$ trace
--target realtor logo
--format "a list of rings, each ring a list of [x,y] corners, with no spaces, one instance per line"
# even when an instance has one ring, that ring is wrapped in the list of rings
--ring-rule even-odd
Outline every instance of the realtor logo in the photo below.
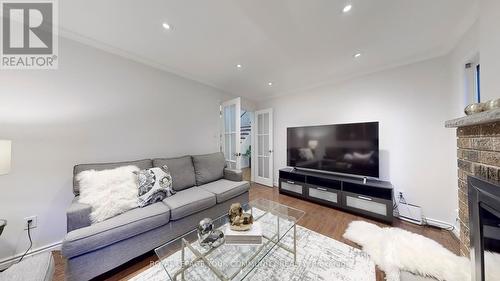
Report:
[[[54,69],[58,67],[57,46],[57,11],[55,1],[34,1],[30,2],[14,1],[0,1],[2,20],[1,22],[2,26],[1,61],[1,68],[6,69]]]

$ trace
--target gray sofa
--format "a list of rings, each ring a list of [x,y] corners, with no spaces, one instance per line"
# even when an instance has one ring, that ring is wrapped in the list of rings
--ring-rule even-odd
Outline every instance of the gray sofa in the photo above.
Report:
[[[143,208],[137,208],[102,222],[94,224],[90,223],[89,215],[91,210],[90,206],[78,202],[79,188],[77,181],[73,180],[73,190],[75,197],[67,212],[67,234],[62,245],[62,254],[67,259],[66,268],[66,275],[68,280],[89,280],[123,264],[128,261],[152,250],[161,245],[186,233],[194,228],[200,220],[206,217],[214,218],[226,214],[232,202],[247,203],[249,199],[249,183],[242,180],[242,175],[240,171],[225,169],[225,162],[222,153],[164,159],[143,160],[127,162],[100,164],[82,164],[74,167],[74,176],[83,171],[92,169],[99,170],[109,169],[127,165],[134,165],[142,169],[161,166],[166,164],[169,168],[173,179],[173,187],[177,193],[161,202],[150,205]]]

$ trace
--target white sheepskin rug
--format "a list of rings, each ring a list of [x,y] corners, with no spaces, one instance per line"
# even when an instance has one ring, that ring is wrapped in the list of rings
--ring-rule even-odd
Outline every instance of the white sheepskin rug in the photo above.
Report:
[[[79,202],[92,206],[92,210],[90,215],[90,219],[92,223],[100,222],[137,207],[138,205],[138,192],[137,175],[133,172],[138,172],[139,168],[135,166],[124,166],[113,169],[100,171],[92,170],[84,171],[78,174],[76,179],[79,183],[80,189],[80,193]]]
[[[425,276],[433,277],[439,280],[456,281],[471,281],[471,266],[468,258],[457,256],[438,243],[423,236],[409,232],[399,228],[394,228],[390,227],[384,228],[379,227],[373,224],[361,221],[355,221],[350,224],[344,235],[344,237],[362,246],[363,250],[368,253],[381,270],[386,273],[386,280],[393,281],[400,281],[400,271],[406,271]]]

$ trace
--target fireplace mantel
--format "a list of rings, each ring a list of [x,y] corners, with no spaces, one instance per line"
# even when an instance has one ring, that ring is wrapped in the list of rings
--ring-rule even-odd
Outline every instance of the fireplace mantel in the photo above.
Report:
[[[500,121],[500,108],[467,116],[449,120],[445,122],[445,128],[455,128],[460,127],[477,125],[489,123],[496,122]]]

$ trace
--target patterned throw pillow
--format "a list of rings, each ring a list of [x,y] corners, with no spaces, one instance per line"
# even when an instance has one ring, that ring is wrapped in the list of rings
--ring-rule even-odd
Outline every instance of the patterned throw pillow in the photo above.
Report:
[[[175,192],[172,187],[172,178],[169,171],[168,167],[166,166],[152,168],[136,172],[138,179],[138,203],[139,207],[144,207],[151,204],[161,201],[166,198],[176,193]]]

